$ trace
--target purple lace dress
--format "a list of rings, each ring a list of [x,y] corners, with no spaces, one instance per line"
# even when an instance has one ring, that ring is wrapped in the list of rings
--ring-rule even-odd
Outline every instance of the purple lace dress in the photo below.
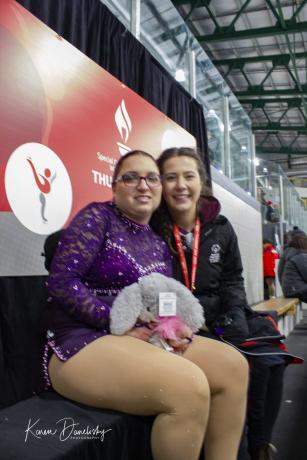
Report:
[[[114,298],[124,287],[133,283],[143,276],[153,272],[158,272],[172,277],[171,257],[165,242],[153,232],[150,226],[138,224],[125,217],[113,202],[91,203],[79,212],[65,232],[54,257],[47,285],[50,294],[47,315],[48,331],[43,364],[47,385],[51,385],[48,375],[48,362],[53,352],[64,362],[92,341],[109,333],[109,314]]]

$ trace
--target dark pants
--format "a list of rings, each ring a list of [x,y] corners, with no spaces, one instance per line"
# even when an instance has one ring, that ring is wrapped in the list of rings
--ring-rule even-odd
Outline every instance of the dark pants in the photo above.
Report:
[[[294,296],[297,297],[298,297],[301,302],[307,303],[307,290],[305,291],[304,291]]]
[[[263,356],[250,358],[250,380],[247,424],[248,426],[248,444],[250,452],[257,447],[270,443],[273,428],[278,414],[282,399],[283,379],[285,365],[279,357],[268,357]]]

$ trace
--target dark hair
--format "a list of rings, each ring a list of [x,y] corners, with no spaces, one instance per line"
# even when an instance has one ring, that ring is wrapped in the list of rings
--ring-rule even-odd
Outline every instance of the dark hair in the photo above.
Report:
[[[157,164],[156,159],[150,154],[144,151],[140,150],[132,150],[120,158],[116,164],[115,167],[113,174],[112,181],[112,185],[113,187],[115,183],[119,173],[120,169],[122,166],[125,160],[130,157],[136,155],[141,155],[149,158],[156,164]]]
[[[307,251],[307,236],[303,234],[298,234],[293,236],[288,246],[291,247],[298,249],[303,249],[301,250]]]
[[[188,157],[193,159],[196,163],[202,186],[200,200],[205,197],[208,197],[212,195],[210,187],[208,185],[208,177],[204,166],[200,156],[195,149],[187,147],[183,147],[179,148],[170,148],[163,151],[157,160],[160,173],[163,177],[163,167],[166,161],[175,157]],[[162,200],[159,208],[153,214],[150,224],[155,231],[160,234],[167,243],[171,251],[174,255],[178,255],[178,252],[174,244],[173,233],[173,223],[163,196],[162,195]],[[200,204],[198,203],[198,209]],[[199,218],[202,218],[201,214]]]
[[[170,148],[163,151],[157,160],[157,163],[161,174],[163,175],[163,167],[165,162],[170,159],[176,157],[188,157],[193,159],[196,163],[201,182],[202,188],[201,192],[201,196],[210,196],[212,195],[210,187],[208,185],[208,176],[206,172],[205,168],[200,155],[197,150],[189,147],[182,147],[178,148]]]

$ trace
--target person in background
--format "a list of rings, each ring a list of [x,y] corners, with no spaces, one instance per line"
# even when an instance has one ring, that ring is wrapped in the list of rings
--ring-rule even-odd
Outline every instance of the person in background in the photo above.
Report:
[[[266,202],[266,220],[271,223],[275,223],[279,222],[280,218],[280,215],[278,207],[275,203],[274,205],[273,202],[269,200],[269,201]]]
[[[297,297],[303,302],[307,302],[307,236],[302,233],[297,233],[291,239],[288,246],[284,251],[281,257],[278,268],[278,275],[282,290],[285,297]]]
[[[299,235],[305,235],[305,232],[295,225],[296,226],[293,226],[292,230],[288,231],[284,236],[284,249],[286,249],[294,236]]]
[[[270,200],[266,202],[266,219],[268,222],[272,222],[272,215],[274,211],[272,204],[272,200],[271,202]]]
[[[167,149],[158,157],[158,165],[162,176],[163,198],[160,208],[154,214],[151,224],[165,240],[174,256],[174,269],[175,277],[191,289],[204,308],[207,326],[210,332],[199,331],[201,335],[224,339],[238,347],[249,335],[249,326],[248,319],[254,315],[247,302],[242,273],[242,263],[236,233],[226,217],[220,214],[220,204],[206,187],[207,178],[201,159],[194,149],[184,147]],[[260,345],[256,350],[255,356],[248,355],[250,366],[250,382],[247,419],[248,433],[248,447],[251,460],[271,460],[270,445],[272,431],[278,412],[281,400],[285,362],[283,357],[272,355],[274,347],[269,345],[263,355],[259,354]],[[226,380],[230,377],[226,370],[222,371]],[[243,448],[239,456],[246,458]],[[221,439],[225,435],[221,426]]]
[[[113,177],[113,201],[103,203],[91,203],[79,212],[64,232],[52,261],[47,286],[51,296],[48,338],[44,360],[46,379],[60,395],[94,407],[116,410],[136,415],[155,416],[151,434],[151,446],[154,460],[198,460],[204,440],[206,460],[235,460],[245,418],[248,380],[248,369],[245,361],[239,353],[227,345],[199,336],[192,337],[192,331],[187,327],[185,336],[171,344],[182,356],[159,348],[149,343],[155,324],[149,323],[134,327],[121,337],[109,334],[109,312],[115,297],[123,288],[156,271],[167,276],[172,276],[172,259],[166,244],[149,226],[149,221],[154,210],[159,206],[162,188],[158,167],[152,156],[143,151],[132,151],[121,158],[116,165]]]
[[[257,200],[260,202],[261,206],[261,215],[263,220],[267,219],[266,218],[266,214],[267,206],[266,196],[264,191],[261,187],[257,187]]]
[[[267,239],[263,239],[263,267],[264,289],[264,298],[266,299],[271,298],[275,298],[275,275],[276,277],[275,268],[275,262],[279,257],[279,256],[273,245],[271,241]]]

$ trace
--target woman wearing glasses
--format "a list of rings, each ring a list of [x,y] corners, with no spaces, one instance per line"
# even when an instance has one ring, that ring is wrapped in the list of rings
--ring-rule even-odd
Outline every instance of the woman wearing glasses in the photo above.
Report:
[[[55,390],[65,397],[91,406],[117,410],[136,415],[155,415],[151,440],[154,460],[198,460],[203,441],[206,433],[206,460],[235,460],[244,418],[248,374],[246,365],[240,354],[224,345],[198,336],[192,342],[190,336],[181,339],[174,346],[183,353],[183,357],[163,350],[148,343],[153,326],[132,328],[125,336],[114,336],[109,333],[109,314],[112,300],[124,287],[133,283],[143,276],[152,272],[158,272],[168,276],[172,275],[170,254],[166,244],[151,229],[149,222],[153,212],[159,205],[161,197],[161,180],[155,160],[147,152],[133,151],[120,159],[115,169],[113,180],[113,202],[92,203],[79,212],[65,232],[54,257],[48,282],[49,291],[52,298],[52,311],[45,357],[46,376]],[[221,416],[220,405],[232,418],[232,425],[226,433],[220,433]],[[230,376],[227,381],[219,372],[212,372],[212,362],[225,369]]]

